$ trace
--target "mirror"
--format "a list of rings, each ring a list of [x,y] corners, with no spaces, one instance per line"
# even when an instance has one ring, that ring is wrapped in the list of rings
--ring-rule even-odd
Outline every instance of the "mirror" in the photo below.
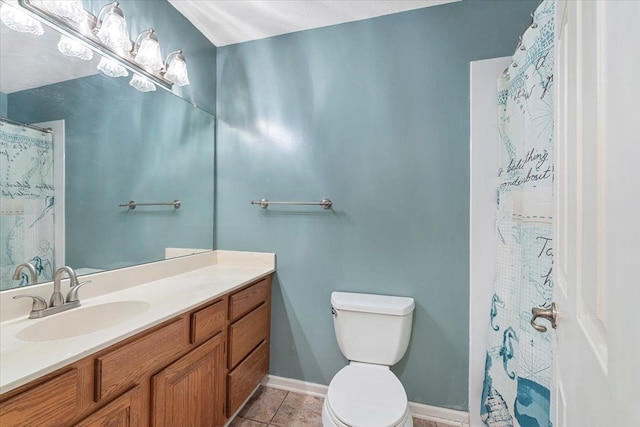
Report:
[[[0,168],[3,172],[0,199],[0,289],[14,288],[30,282],[27,269],[16,281],[13,276],[16,264],[32,262],[38,270],[38,282],[51,280],[54,269],[64,264],[76,269],[79,274],[124,267],[164,259],[169,248],[213,249],[213,233],[215,118],[209,113],[165,90],[142,93],[129,86],[130,78],[110,78],[97,71],[98,54],[90,61],[67,57],[59,53],[56,47],[60,34],[45,26],[43,36],[15,32],[0,24],[0,116],[19,123],[38,124],[53,128],[53,134],[49,134],[0,121]],[[177,199],[181,201],[179,209],[169,205],[127,207],[118,205],[134,200],[138,203],[171,202]],[[35,233],[44,227],[44,236]],[[55,227],[52,239],[50,227]]]

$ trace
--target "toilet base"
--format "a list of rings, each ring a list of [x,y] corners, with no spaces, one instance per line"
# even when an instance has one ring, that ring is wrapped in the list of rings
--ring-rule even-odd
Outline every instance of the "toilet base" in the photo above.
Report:
[[[323,427],[368,427],[366,426],[350,426],[343,423],[334,416],[331,412],[328,406],[327,399],[325,398],[322,411],[322,423]],[[401,422],[393,427],[413,427],[413,419],[407,405],[406,413]]]

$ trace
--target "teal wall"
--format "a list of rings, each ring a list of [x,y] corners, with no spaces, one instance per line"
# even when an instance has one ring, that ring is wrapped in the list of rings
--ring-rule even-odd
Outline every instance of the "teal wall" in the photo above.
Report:
[[[216,178],[216,248],[276,252],[278,259],[273,299],[271,374],[326,384],[345,363],[335,341],[329,299],[333,290],[414,296],[416,303],[412,340],[406,357],[394,368],[412,401],[463,410],[468,408],[469,228],[469,61],[513,54],[519,36],[529,23],[536,1],[463,1],[461,2],[218,48],[217,79],[217,114],[218,120]],[[326,196],[334,201],[334,210],[328,212],[316,207],[270,207],[265,211],[248,203],[263,196],[272,200],[318,200]]]

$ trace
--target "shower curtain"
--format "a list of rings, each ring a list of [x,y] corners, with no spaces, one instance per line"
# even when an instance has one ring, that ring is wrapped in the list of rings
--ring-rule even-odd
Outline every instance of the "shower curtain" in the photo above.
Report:
[[[18,263],[31,262],[37,270],[38,282],[52,280],[54,260],[53,256],[54,232],[53,134],[5,122],[0,119],[0,290],[30,284],[30,279],[27,269],[16,281],[12,278]]]
[[[481,418],[488,427],[548,427],[552,425],[550,414],[553,374],[552,345],[553,333],[551,327],[544,333],[537,332],[530,324],[532,307],[550,308],[553,292],[552,270],[553,264],[552,218],[553,212],[553,135],[554,125],[552,89],[553,81],[554,0],[544,0],[535,11],[532,24],[523,35],[510,67],[498,81],[499,155],[497,198],[497,219],[495,236],[496,260],[496,275],[489,319],[489,331],[481,409]]]

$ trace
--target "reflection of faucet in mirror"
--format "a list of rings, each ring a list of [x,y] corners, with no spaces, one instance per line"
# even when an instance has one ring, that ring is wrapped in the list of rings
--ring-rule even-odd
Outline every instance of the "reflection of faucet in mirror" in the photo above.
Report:
[[[18,265],[16,268],[13,276],[13,280],[20,280],[18,287],[22,287],[23,286],[37,283],[37,273],[35,268],[30,262],[26,262]],[[21,271],[26,268],[30,272],[28,277]]]

